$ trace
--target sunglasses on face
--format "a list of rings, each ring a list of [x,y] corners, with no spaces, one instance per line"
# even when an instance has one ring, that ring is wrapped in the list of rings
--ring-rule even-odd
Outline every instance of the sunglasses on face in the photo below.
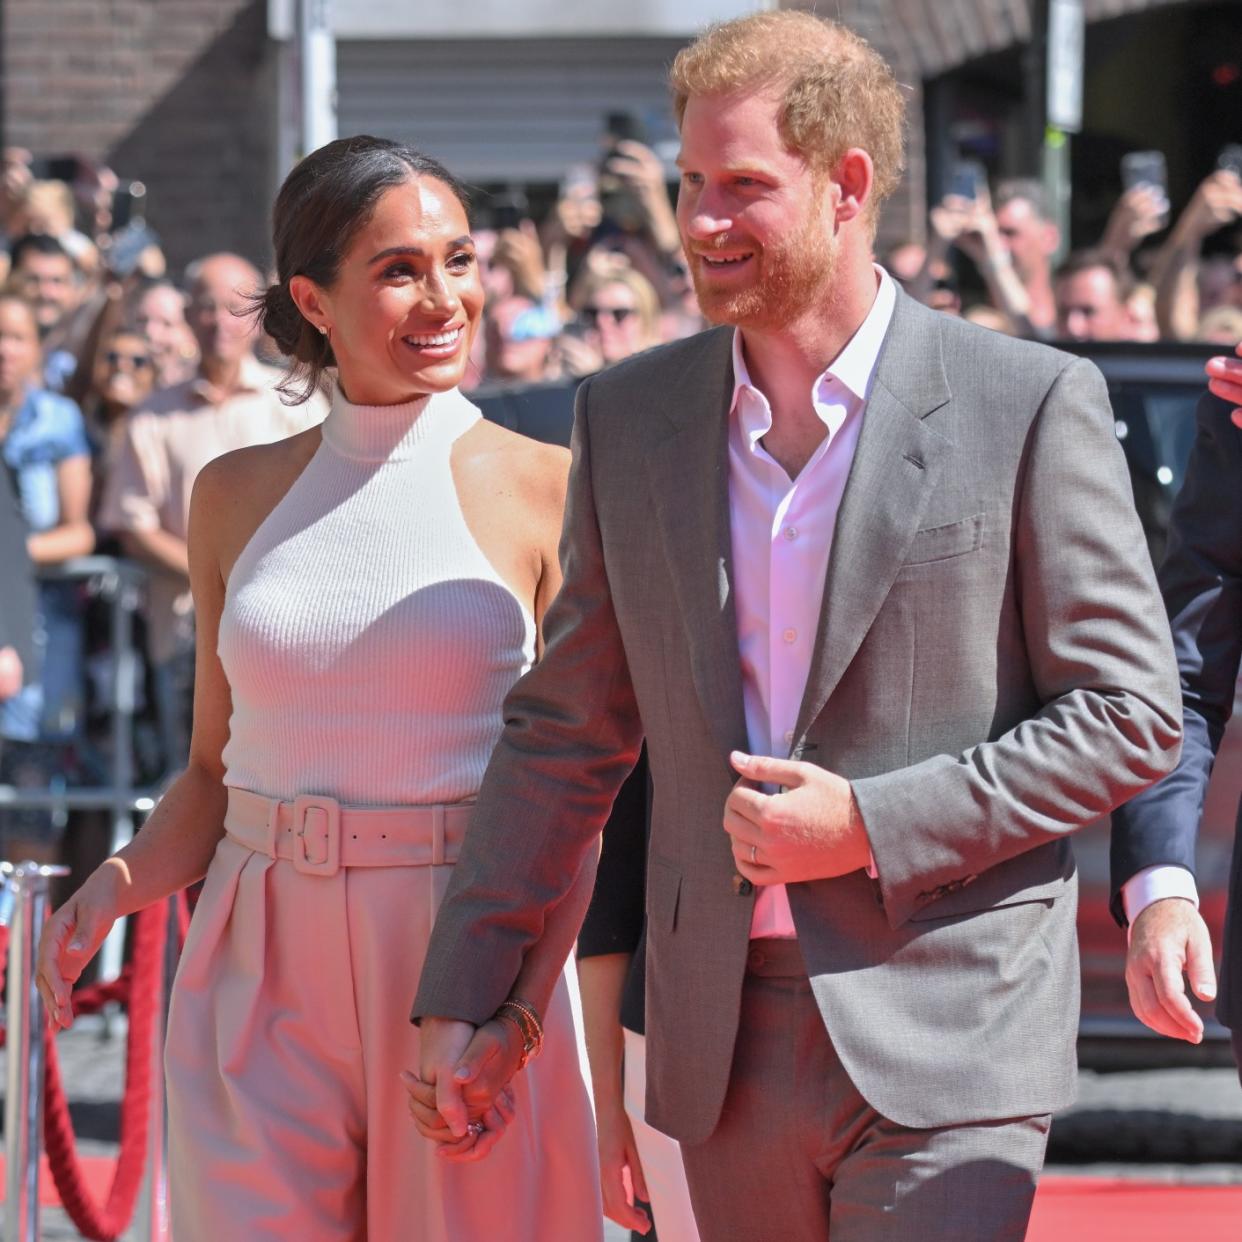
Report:
[[[596,327],[602,317],[610,317],[615,324],[623,324],[637,311],[633,307],[620,307],[616,308],[593,306],[584,306],[579,313],[588,326]]]
[[[151,360],[148,355],[140,354],[129,354],[116,351],[110,351],[104,356],[108,365],[115,368],[125,364],[131,369],[142,370],[151,366]]]

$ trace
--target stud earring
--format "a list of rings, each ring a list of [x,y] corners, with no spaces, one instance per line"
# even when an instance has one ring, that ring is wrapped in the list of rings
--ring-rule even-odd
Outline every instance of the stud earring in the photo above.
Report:
[[[319,325],[318,328],[319,331],[322,335],[327,336],[329,331],[327,326],[323,325]]]

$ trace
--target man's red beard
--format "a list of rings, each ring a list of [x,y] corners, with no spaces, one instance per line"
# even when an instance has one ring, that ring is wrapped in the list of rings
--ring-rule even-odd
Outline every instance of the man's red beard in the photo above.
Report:
[[[700,245],[691,264],[691,275],[702,313],[712,323],[756,328],[775,329],[787,324],[819,300],[825,286],[831,282],[836,263],[836,250],[820,222],[811,219],[799,234],[766,249],[752,243],[749,248],[756,271],[754,279],[747,286],[726,288],[713,282],[704,268],[703,254],[713,249],[738,251],[740,241],[724,236],[711,245]]]

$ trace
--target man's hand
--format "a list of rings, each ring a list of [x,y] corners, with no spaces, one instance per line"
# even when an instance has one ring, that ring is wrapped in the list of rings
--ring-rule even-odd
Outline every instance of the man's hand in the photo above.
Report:
[[[620,1101],[615,1105],[597,1112],[596,1123],[604,1214],[623,1228],[645,1234],[651,1229],[651,1222],[647,1213],[637,1206],[635,1200],[649,1201],[645,1180],[630,1122]]]
[[[1169,203],[1165,192],[1154,185],[1140,184],[1133,187],[1121,195],[1109,216],[1099,247],[1123,261],[1128,261],[1132,253],[1145,238],[1159,231],[1167,224]]]
[[[500,1139],[515,1115],[515,1106],[512,1090],[506,1087],[486,1109],[473,1118],[464,1138],[455,1138],[437,1110],[435,1085],[424,1082],[408,1070],[399,1075],[408,1095],[408,1109],[420,1134],[437,1145],[437,1156],[458,1163],[477,1161],[486,1156]]]
[[[1242,407],[1242,343],[1237,348],[1238,359],[1232,359],[1226,356],[1210,359],[1205,368],[1209,378],[1209,389],[1213,394],[1237,407]],[[1242,428],[1242,408],[1235,408],[1232,413],[1232,419],[1235,425]]]
[[[1132,925],[1125,975],[1133,1012],[1142,1022],[1157,1033],[1198,1044],[1203,1038],[1203,1022],[1186,997],[1184,975],[1197,998],[1209,1002],[1217,994],[1210,939],[1206,926],[1193,903],[1180,897],[1157,900],[1142,910]]]
[[[868,866],[869,844],[847,780],[808,762],[755,756],[733,751],[729,759],[741,778],[726,800],[723,825],[732,839],[732,851],[739,873],[756,884],[767,885],[836,877]],[[781,793],[767,795],[755,786],[767,783],[784,787]]]

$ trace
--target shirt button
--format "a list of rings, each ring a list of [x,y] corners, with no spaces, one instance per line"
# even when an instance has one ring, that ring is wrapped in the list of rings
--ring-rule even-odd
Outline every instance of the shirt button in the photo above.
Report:
[[[798,536],[798,529],[792,525],[784,529],[784,537],[789,541],[795,540]]]
[[[797,638],[797,631],[793,628],[786,628],[782,633],[782,639],[787,644],[791,644],[795,642]]]

